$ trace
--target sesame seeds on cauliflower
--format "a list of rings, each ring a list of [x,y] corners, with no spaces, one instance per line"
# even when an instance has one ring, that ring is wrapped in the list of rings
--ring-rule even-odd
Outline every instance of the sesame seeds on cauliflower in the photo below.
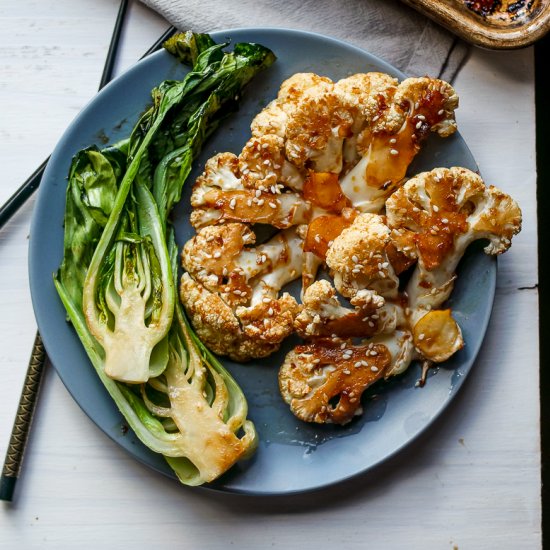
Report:
[[[301,240],[294,230],[279,233],[263,245],[254,247],[255,235],[245,224],[236,223],[221,225],[204,227],[184,245],[182,253],[182,265],[186,271],[181,280],[180,297],[200,338],[216,353],[228,356],[237,361],[245,361],[253,358],[264,357],[277,350],[283,340],[293,332],[293,323],[298,310],[297,301],[285,292],[279,298],[279,292],[284,285],[301,275]]]
[[[312,73],[297,73],[283,82],[276,98],[252,120],[250,138],[239,154],[221,152],[210,159],[193,187],[191,223],[198,233],[183,246],[180,296],[198,336],[215,352],[241,362],[270,355],[294,332],[305,341],[287,354],[279,373],[279,388],[294,415],[307,422],[345,424],[362,412],[361,395],[372,383],[403,373],[415,358],[427,365],[445,361],[464,345],[462,334],[449,309],[442,309],[453,288],[456,267],[469,242],[488,238],[487,254],[500,254],[507,249],[521,225],[521,213],[515,201],[494,187],[486,187],[479,175],[462,168],[438,168],[406,180],[408,167],[431,132],[443,138],[456,132],[455,112],[459,99],[451,85],[434,78],[409,78],[402,82],[384,73],[355,74],[336,82]],[[282,289],[287,283],[302,276],[301,304]],[[267,242],[256,243],[259,224],[279,230]],[[406,285],[402,273],[412,272]]]

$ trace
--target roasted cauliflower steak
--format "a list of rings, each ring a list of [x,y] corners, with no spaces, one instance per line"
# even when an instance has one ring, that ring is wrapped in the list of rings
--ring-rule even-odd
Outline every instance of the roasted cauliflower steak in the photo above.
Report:
[[[453,289],[458,264],[470,242],[486,239],[486,254],[503,254],[521,227],[521,211],[513,199],[493,186],[486,186],[479,175],[462,167],[438,168],[410,177],[409,166],[430,134],[445,138],[456,132],[455,112],[459,99],[451,84],[428,76],[400,81],[386,74],[375,72],[351,75],[336,82],[312,73],[297,73],[283,82],[277,96],[252,120],[251,135],[240,152],[221,152],[209,159],[193,187],[191,223],[197,232],[183,247],[180,298],[199,337],[216,353],[240,362],[265,357],[278,350],[288,336],[295,332],[304,341],[288,353],[279,371],[279,391],[294,415],[307,422],[346,424],[362,412],[361,396],[370,385],[404,372],[413,360],[422,360],[425,367],[445,361],[465,345],[461,331],[446,303]],[[300,301],[284,290],[286,283],[302,278]],[[271,226],[271,237],[264,240],[265,226]]]

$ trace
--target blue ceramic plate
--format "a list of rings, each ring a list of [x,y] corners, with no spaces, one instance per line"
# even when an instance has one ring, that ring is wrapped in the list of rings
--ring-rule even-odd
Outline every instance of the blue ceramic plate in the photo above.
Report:
[[[311,490],[335,483],[369,470],[400,450],[427,429],[453,398],[471,367],[484,337],[492,306],[496,274],[496,261],[477,248],[469,250],[460,265],[458,280],[451,301],[454,314],[463,331],[467,345],[448,362],[432,373],[425,388],[414,388],[421,371],[414,363],[404,375],[372,389],[364,399],[364,415],[345,427],[308,425],[296,419],[280,397],[277,384],[278,367],[291,344],[267,359],[246,365],[224,362],[244,390],[249,402],[250,416],[256,424],[261,440],[258,451],[251,460],[238,465],[210,487],[218,490],[251,494],[283,494]],[[170,477],[175,477],[162,457],[151,452],[130,432],[122,432],[123,419],[97,377],[74,331],[65,320],[65,312],[54,288],[51,275],[61,263],[66,179],[72,155],[85,146],[115,141],[128,135],[133,125],[150,101],[150,90],[164,79],[182,78],[186,70],[168,53],[161,51],[140,62],[101,91],[74,120],[55,149],[43,178],[32,224],[30,246],[30,279],[33,302],[39,328],[49,356],[65,385],[86,414],[110,437],[140,461]],[[255,114],[275,96],[282,81],[296,72],[316,72],[336,80],[357,72],[380,71],[404,78],[403,74],[378,58],[343,42],[310,33],[277,29],[241,29],[214,33],[215,40],[257,41],[271,48],[279,58],[273,67],[256,77],[247,90],[239,112],[229,119],[206,145],[189,182],[193,181],[208,158],[219,151],[239,152],[249,137],[249,125]],[[477,165],[462,138],[456,134],[448,139],[432,139],[417,158],[410,172],[417,172],[439,166],[463,166],[475,170]],[[176,213],[178,243],[186,242],[192,231],[188,223],[190,183]]]

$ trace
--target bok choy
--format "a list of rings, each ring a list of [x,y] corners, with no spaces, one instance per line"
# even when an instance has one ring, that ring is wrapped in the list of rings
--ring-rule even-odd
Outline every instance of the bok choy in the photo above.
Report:
[[[209,36],[187,32],[175,36],[164,46],[184,63],[192,64],[192,68],[182,81],[165,81],[152,91],[153,105],[141,117],[128,139],[101,150],[92,146],[78,152],[73,159],[69,174],[66,198],[64,256],[54,282],[68,315],[98,375],[130,426],[145,445],[164,455],[183,483],[194,485],[215,479],[237,461],[254,451],[257,440],[254,426],[247,418],[247,404],[243,393],[230,375],[196,337],[177,298],[177,247],[168,215],[179,198],[193,161],[205,140],[234,107],[243,87],[261,70],[271,65],[275,58],[270,50],[258,44],[235,44],[232,52],[223,51],[228,44],[216,44]]]

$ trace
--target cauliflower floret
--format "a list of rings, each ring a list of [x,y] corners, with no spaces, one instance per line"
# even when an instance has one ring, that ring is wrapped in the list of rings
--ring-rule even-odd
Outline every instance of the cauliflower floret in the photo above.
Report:
[[[301,167],[311,167],[318,172],[329,172],[338,173],[342,170],[343,162],[343,143],[345,138],[351,135],[351,128],[354,121],[352,112],[336,93],[325,93],[315,95],[307,93],[288,117],[285,135],[286,139],[285,146],[287,158],[295,165]]]
[[[297,169],[294,165],[287,161],[284,155],[284,139],[274,134],[267,134],[260,137],[252,137],[247,143],[239,156],[239,169],[244,187],[258,189],[262,191],[270,190],[274,194],[280,194],[282,187],[286,186],[294,190],[300,191],[303,187],[304,179],[304,174]]]
[[[456,131],[454,111],[458,105],[458,96],[450,85],[440,80],[426,77],[406,79],[398,86],[389,107],[376,116],[357,138],[357,151],[362,158],[346,175],[341,182],[342,191],[351,201],[353,206],[364,212],[378,212],[383,206],[385,200],[395,188],[402,184],[408,167],[420,148],[421,144],[432,130],[444,138]]]
[[[285,106],[295,104],[306,95],[312,95],[321,94],[332,91],[334,86],[332,80],[327,77],[321,76],[314,73],[296,73],[284,81],[281,85],[278,94],[277,99],[284,101]]]
[[[387,347],[379,344],[355,346],[350,343],[341,345],[330,340],[326,340],[298,346],[286,356],[285,361],[279,370],[279,388],[284,399],[295,416],[307,422],[345,424],[351,421],[353,417],[362,413],[361,398],[364,390],[383,377],[385,373],[391,365],[391,354]]]
[[[441,311],[436,310],[450,295],[454,286],[455,270],[468,245],[476,239],[489,239],[489,244],[484,250],[489,254],[500,254],[509,248],[512,237],[521,229],[521,212],[518,205],[507,195],[492,186],[486,187],[480,176],[470,170],[455,167],[450,169],[440,168],[420,174],[410,180],[390,197],[386,204],[388,225],[398,231],[414,231],[414,238],[408,241],[415,245],[418,263],[407,286],[411,313],[410,318],[415,344],[425,357],[438,362],[446,359],[464,345],[460,329],[447,310]]]
[[[304,293],[302,310],[295,320],[294,324],[298,333],[302,338],[335,336],[347,338],[352,337],[366,337],[388,329],[392,324],[395,329],[395,319],[391,319],[387,311],[380,315],[380,310],[385,303],[384,299],[375,292],[367,289],[359,290],[351,301],[354,309],[344,307],[340,302],[332,285],[327,280],[320,280],[312,284]]]
[[[359,73],[340,80],[334,86],[334,92],[340,95],[348,104],[357,106],[357,112],[356,119],[353,130],[355,134],[359,133],[362,129],[364,123],[373,119],[388,108],[397,88],[398,80],[384,73],[374,72],[367,73]]]
[[[229,356],[238,361],[267,356],[277,349],[282,341],[293,331],[293,323],[298,311],[298,304],[287,292],[278,298],[279,292],[283,286],[301,275],[301,250],[302,240],[294,230],[283,231],[264,244],[253,248],[256,236],[245,224],[230,223],[225,225],[204,227],[184,245],[182,253],[182,264],[186,271],[181,282],[181,299],[199,336],[216,353]]]
[[[352,135],[345,139],[343,148],[344,164],[343,174],[347,172],[361,159],[357,147],[357,138],[366,125],[382,117],[390,106],[398,84],[398,80],[383,73],[371,72],[356,74],[337,82],[334,87],[334,92],[339,95],[341,99],[353,112],[354,120],[351,130]]]
[[[411,307],[437,307],[447,299],[452,290],[455,269],[468,245],[476,239],[490,239],[485,251],[489,254],[500,254],[509,248],[512,237],[521,230],[521,211],[514,200],[493,186],[486,187],[480,175],[464,168],[454,167],[449,169],[439,168],[418,175],[411,179],[388,199],[386,206],[388,225],[396,231],[414,232],[414,238],[409,240],[409,246],[414,245],[419,262],[409,284],[408,291]]]
[[[239,159],[233,153],[221,153],[211,158],[206,164],[204,173],[198,178],[193,188],[191,203],[194,209],[191,215],[191,224],[197,228],[227,221],[270,224],[278,228],[284,228],[308,222],[312,206],[297,193],[281,193],[280,187],[274,184],[264,190],[244,187],[239,170]]]
[[[251,131],[253,136],[258,137],[268,134],[273,134],[282,138],[285,136],[288,117],[305,94],[321,94],[332,90],[333,84],[331,80],[325,77],[319,76],[313,73],[297,73],[282,83],[277,98],[273,101],[256,116],[251,125]]]
[[[326,262],[331,271],[337,290],[343,295],[349,298],[353,297],[359,289],[368,288],[376,291],[379,295],[393,299],[397,297],[399,281],[388,256],[387,249],[390,242],[390,229],[385,225],[383,217],[375,214],[362,214],[357,216],[351,225],[343,230],[327,251]]]

